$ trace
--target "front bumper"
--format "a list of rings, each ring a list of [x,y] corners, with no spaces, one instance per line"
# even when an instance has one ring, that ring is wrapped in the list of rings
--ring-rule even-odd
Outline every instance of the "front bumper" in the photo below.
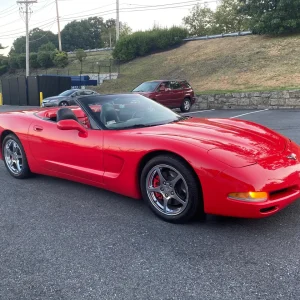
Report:
[[[214,179],[214,184],[210,183],[210,188],[203,186],[204,202],[204,208],[206,213],[210,214],[246,218],[261,218],[273,215],[295,201],[300,198],[300,147],[291,141],[284,153],[268,158],[253,165],[241,168],[227,168],[218,174]],[[248,192],[251,191],[260,191],[269,193],[269,197],[267,201],[261,202],[249,202],[228,198],[228,194],[238,192]],[[290,153],[295,153],[297,157],[296,161],[288,157]]]
[[[50,101],[48,102],[42,102],[41,107],[54,107],[58,106],[58,102],[56,101]]]

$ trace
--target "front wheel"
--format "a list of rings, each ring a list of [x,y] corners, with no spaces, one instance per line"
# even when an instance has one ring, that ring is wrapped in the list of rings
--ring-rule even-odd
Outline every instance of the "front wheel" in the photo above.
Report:
[[[185,98],[180,108],[182,112],[189,112],[191,108],[191,102],[189,98]]]
[[[5,165],[10,174],[15,178],[19,179],[23,179],[29,177],[31,174],[26,155],[23,147],[20,141],[15,135],[11,134],[7,135],[9,136],[6,136],[3,142],[2,151],[3,156]]]
[[[204,214],[203,210],[202,197],[200,190],[201,189],[193,173],[184,161],[174,156],[170,155],[171,156],[158,156],[150,160],[143,169],[141,176],[141,191],[144,199],[155,214],[166,221],[174,223],[181,223],[189,221],[199,213]]]

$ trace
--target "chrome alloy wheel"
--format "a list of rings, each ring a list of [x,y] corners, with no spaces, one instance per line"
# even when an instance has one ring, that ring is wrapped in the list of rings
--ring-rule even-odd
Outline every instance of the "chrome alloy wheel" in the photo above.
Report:
[[[184,178],[180,172],[174,168],[165,164],[161,164],[157,165],[150,170],[146,178],[146,186],[147,194],[153,206],[160,212],[164,214],[169,216],[173,216],[181,214],[185,209],[187,207],[189,196],[188,186]]]
[[[191,105],[189,100],[184,100],[183,106],[185,111],[189,111]]]
[[[23,156],[20,148],[17,142],[12,139],[8,139],[4,147],[4,156],[6,164],[9,169],[14,175],[18,175],[22,172],[23,162]]]

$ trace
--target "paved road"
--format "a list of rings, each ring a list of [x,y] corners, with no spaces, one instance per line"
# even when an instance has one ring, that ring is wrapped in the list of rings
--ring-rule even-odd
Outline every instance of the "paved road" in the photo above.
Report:
[[[275,216],[259,220],[249,220],[209,216],[205,223],[197,222],[185,225],[172,225],[159,220],[141,202],[105,191],[62,180],[40,176],[24,181],[12,180],[0,162],[0,300],[66,299],[71,300],[98,299],[161,299],[250,300],[300,299],[300,242],[300,200]],[[240,118],[255,121],[274,128],[292,138],[299,143],[300,111],[264,111],[245,115]],[[205,117],[234,117],[251,111],[208,111],[192,114]]]

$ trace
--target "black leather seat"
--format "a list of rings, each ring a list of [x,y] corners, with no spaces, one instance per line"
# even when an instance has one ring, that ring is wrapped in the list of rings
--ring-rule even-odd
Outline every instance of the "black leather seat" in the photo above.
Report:
[[[108,103],[107,103],[103,105],[101,109],[100,118],[101,122],[105,125],[109,122],[111,122],[115,123],[119,122],[119,118],[117,113],[112,104]]]
[[[69,108],[60,108],[57,112],[57,116],[56,121],[58,122],[62,120],[70,120],[70,119],[74,120],[78,122],[78,120],[76,116],[73,111]]]

